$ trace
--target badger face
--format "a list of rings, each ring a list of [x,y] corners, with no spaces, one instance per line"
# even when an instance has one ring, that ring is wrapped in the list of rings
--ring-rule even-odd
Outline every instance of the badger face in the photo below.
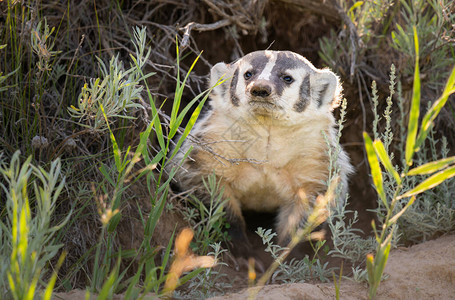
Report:
[[[212,100],[216,106],[232,112],[238,112],[269,117],[276,119],[297,119],[306,112],[331,109],[331,104],[340,90],[337,76],[328,70],[318,70],[305,58],[295,53],[288,51],[266,51],[252,52],[232,64],[218,63],[211,69],[211,84],[214,85],[223,74],[226,81],[214,89]]]

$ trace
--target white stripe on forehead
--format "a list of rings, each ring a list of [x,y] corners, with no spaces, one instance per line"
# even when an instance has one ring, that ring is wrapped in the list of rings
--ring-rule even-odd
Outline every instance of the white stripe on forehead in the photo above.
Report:
[[[269,60],[265,67],[257,79],[260,79],[269,80],[270,76],[271,76],[271,72],[275,64],[277,57],[276,55],[273,55],[273,52],[267,51],[265,51],[264,54]]]

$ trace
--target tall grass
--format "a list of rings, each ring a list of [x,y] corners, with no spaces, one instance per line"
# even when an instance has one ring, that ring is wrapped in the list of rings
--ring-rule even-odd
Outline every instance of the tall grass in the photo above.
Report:
[[[49,171],[31,164],[31,156],[24,162],[20,163],[20,153],[16,152],[8,163],[2,160],[0,166],[2,197],[1,202],[5,204],[6,216],[0,220],[0,238],[1,242],[0,255],[1,262],[0,273],[0,294],[2,299],[33,299],[41,293],[41,282],[49,275],[48,265],[54,256],[58,254],[63,245],[55,243],[55,235],[65,224],[71,216],[71,211],[62,222],[57,225],[52,225],[52,218],[56,208],[58,198],[65,184],[65,179],[61,177],[61,162],[57,160],[51,163]],[[55,274],[48,283],[45,298],[50,299],[55,281]]]
[[[179,70],[167,135],[159,116],[159,111],[146,81],[153,73],[144,74],[143,69],[150,56],[150,50],[146,50],[146,38],[145,29],[133,28],[135,55],[130,56],[132,62],[127,70],[117,56],[111,59],[108,67],[98,58],[101,74],[99,78],[90,80],[90,85],[84,85],[76,106],[69,106],[68,111],[77,121],[76,125],[88,128],[93,133],[108,132],[112,149],[113,169],[110,163],[99,163],[99,171],[103,178],[102,182],[93,186],[93,196],[97,204],[101,229],[93,258],[93,270],[89,275],[90,291],[98,293],[100,299],[111,298],[114,293],[126,290],[126,296],[132,299],[144,297],[148,292],[161,293],[161,286],[166,280],[173,242],[172,236],[163,252],[151,243],[158,222],[168,199],[170,182],[175,174],[175,169],[164,177],[164,166],[177,152],[196,121],[203,105],[213,87],[197,96],[184,107],[180,105],[186,82],[197,60],[181,82]],[[51,227],[52,213],[57,205],[58,197],[64,185],[64,181],[55,187],[61,168],[60,161],[51,164],[51,173],[47,173],[42,169],[31,165],[32,156],[21,165],[18,151],[13,157],[10,170],[3,166],[1,171],[8,179],[8,184],[2,186],[6,195],[8,221],[1,225],[2,251],[2,275],[8,275],[8,282],[4,282],[1,291],[18,299],[32,299],[40,289],[45,288],[47,300],[56,282],[54,274],[48,284],[43,284],[39,281],[46,273],[47,264],[55,256],[62,245],[54,245],[56,233],[61,230],[67,219],[58,226]],[[146,182],[150,196],[151,211],[147,214],[140,213],[144,239],[138,249],[123,251],[114,247],[119,223],[122,218],[122,208],[126,200],[125,191],[133,184],[143,178]],[[122,131],[116,132],[112,127],[119,118],[133,119],[127,113],[132,109],[142,107],[144,90],[152,113],[144,131],[140,133],[138,145],[123,149],[115,134],[122,136]],[[46,42],[55,30],[40,22],[31,43],[37,55],[44,55]],[[50,58],[59,53],[51,51],[52,43],[46,56],[40,57],[37,67],[41,75],[51,71]],[[26,188],[31,181],[35,186],[35,200],[30,204]],[[197,270],[184,277],[180,284],[194,277],[202,271]],[[190,120],[180,132],[180,127],[186,114],[190,114]],[[150,145],[157,139],[160,149],[156,152],[152,151]],[[39,148],[43,150],[46,137],[38,136]],[[171,139],[181,132],[175,146],[171,148]],[[11,73],[1,77],[3,82],[15,74]],[[46,186],[41,190],[37,184],[38,179]],[[9,251],[8,244],[12,249],[11,258],[7,259]],[[179,53],[177,48],[177,69],[179,66]],[[7,89],[2,84],[2,92]],[[63,257],[58,265],[63,263]]]
[[[169,260],[173,239],[170,239],[163,256],[161,265],[154,264],[158,254],[158,249],[149,243],[155,233],[155,229],[168,199],[169,185],[177,169],[172,169],[165,180],[164,167],[167,163],[179,150],[184,140],[195,123],[203,105],[213,87],[197,96],[179,112],[181,100],[186,81],[197,60],[197,58],[184,79],[181,83],[178,74],[173,107],[170,117],[169,134],[165,136],[156,105],[145,79],[150,75],[143,75],[143,66],[150,56],[150,51],[145,52],[145,29],[134,28],[136,56],[131,56],[133,63],[128,74],[137,80],[130,84],[144,84],[152,112],[146,129],[140,135],[140,141],[133,153],[129,146],[123,154],[109,124],[109,118],[102,102],[110,103],[110,99],[104,90],[112,90],[111,85],[116,83],[108,81],[106,86],[100,84],[98,80],[93,81],[91,91],[84,99],[93,99],[94,94],[101,95],[99,107],[111,140],[115,166],[115,170],[109,170],[106,165],[102,165],[100,169],[109,187],[102,187],[102,190],[112,190],[111,196],[99,199],[100,215],[103,228],[97,248],[93,272],[91,292],[99,291],[101,295],[111,295],[127,287],[127,295],[133,299],[146,295],[150,290],[159,295],[161,286],[167,276],[176,275],[165,275]],[[129,279],[125,279],[129,266],[120,272],[119,268],[122,260],[121,250],[116,256],[111,247],[116,233],[116,229],[122,216],[120,209],[124,200],[123,192],[127,189],[128,185],[141,177],[146,178],[152,210],[147,216],[141,214],[141,221],[144,227],[144,238],[139,249],[135,249],[134,259],[139,261],[135,275]],[[172,149],[170,140],[176,135],[185,116],[196,103],[198,104],[185,128]],[[159,152],[151,155],[149,145],[153,131],[160,147]],[[115,79],[120,70],[112,67],[110,73],[105,74]],[[189,280],[201,271],[197,270],[185,277],[184,281]],[[135,171],[135,165],[142,160],[145,166]],[[162,165],[157,174],[152,172],[158,164]],[[144,272],[143,285],[139,282]],[[165,289],[163,293],[168,293],[170,289]],[[117,262],[112,261],[115,255]],[[177,58],[177,68],[180,60]],[[115,117],[116,113],[109,116]],[[179,54],[177,46],[177,57]],[[112,173],[116,174],[115,178]]]
[[[375,298],[390,251],[393,237],[396,231],[396,224],[398,220],[415,201],[417,195],[437,186],[455,175],[455,156],[428,163],[412,168],[414,154],[419,151],[428,135],[434,120],[437,116],[451,94],[455,92],[455,66],[453,69],[441,97],[435,101],[419,123],[421,88],[419,66],[419,46],[416,28],[414,28],[414,39],[416,58],[412,102],[410,111],[405,149],[405,158],[401,176],[394,166],[383,142],[378,139],[373,142],[367,133],[364,133],[365,147],[373,181],[375,187],[386,213],[383,219],[381,228],[377,229],[374,220],[372,224],[377,243],[375,255],[371,254],[367,255],[367,264],[369,288],[369,299]],[[403,191],[403,180],[410,176],[423,175],[426,174],[434,174],[413,188]],[[386,171],[395,181],[392,197],[388,198],[384,185],[380,162]],[[410,199],[399,208],[399,199]]]

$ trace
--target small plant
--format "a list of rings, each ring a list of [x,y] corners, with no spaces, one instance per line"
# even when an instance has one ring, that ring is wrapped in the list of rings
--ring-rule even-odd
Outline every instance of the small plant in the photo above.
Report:
[[[390,45],[402,56],[405,63],[401,69],[401,73],[406,77],[413,77],[412,61],[415,60],[416,54],[414,50],[413,33],[413,28],[416,28],[421,46],[419,56],[424,59],[421,63],[421,74],[428,74],[428,78],[425,79],[426,87],[431,89],[436,92],[443,88],[443,83],[451,67],[455,62],[453,55],[453,44],[448,37],[450,34],[448,30],[452,25],[455,19],[454,13],[450,13],[454,2],[445,0],[410,1],[400,0],[398,4],[401,11],[402,24],[396,23],[395,28],[391,33],[391,41]]]
[[[373,142],[367,133],[364,133],[365,145],[374,185],[385,210],[385,214],[381,229],[377,229],[373,220],[372,224],[377,243],[375,255],[371,254],[367,255],[367,264],[369,288],[369,298],[374,299],[381,280],[391,247],[392,239],[395,233],[397,221],[415,201],[417,195],[436,186],[455,175],[455,157],[447,158],[410,169],[413,164],[414,154],[420,150],[431,129],[432,123],[437,116],[451,94],[455,92],[455,69],[454,67],[442,95],[432,106],[423,117],[419,130],[420,93],[419,48],[417,32],[414,27],[414,40],[416,56],[412,102],[408,125],[408,132],[405,147],[405,164],[400,175],[392,164],[391,158],[381,140],[377,139]],[[426,174],[434,174],[413,188],[403,193],[403,179],[409,176],[423,175]],[[393,196],[389,198],[384,187],[384,182],[379,161],[395,181]],[[410,199],[403,205],[398,208],[401,199]]]
[[[227,288],[231,287],[229,283],[224,282],[227,278],[228,275],[216,270],[214,265],[200,272],[189,281],[186,289],[182,291],[175,291],[172,298],[181,299],[206,299],[218,295],[223,294]],[[222,249],[220,243],[209,245],[213,250],[208,253],[207,256],[199,256],[199,258],[210,262],[209,258],[213,258],[218,267],[225,266],[227,265],[219,260],[223,252],[227,251],[226,249]]]
[[[362,230],[354,227],[358,220],[358,212],[354,211],[352,216],[348,219],[347,215],[352,212],[346,209],[347,202],[346,204],[333,210],[332,211],[328,219],[328,226],[332,235],[333,248],[327,253],[331,256],[346,259],[355,265],[363,263],[366,254],[374,250],[375,246],[375,241],[374,237],[370,237],[364,238]]]
[[[206,204],[192,195],[190,201],[194,207],[184,211],[185,217],[195,231],[195,238],[196,242],[193,248],[195,251],[201,255],[207,253],[209,246],[221,241],[226,241],[228,238],[227,228],[228,224],[226,221],[224,208],[227,203],[228,199],[223,199],[223,194],[224,190],[220,187],[220,183],[217,180],[215,174],[213,174],[204,179],[203,178],[203,183],[210,195],[210,202]]]
[[[328,268],[328,261],[323,265],[318,257],[318,253],[323,247],[326,241],[318,240],[315,245],[314,254],[311,259],[307,254],[303,259],[299,260],[293,258],[288,262],[280,262],[276,271],[272,274],[271,279],[272,283],[284,283],[305,282],[311,279],[317,279],[323,282],[328,282],[328,279],[334,270]],[[272,241],[276,234],[269,229],[265,230],[262,228],[258,228],[256,232],[261,238],[266,247],[265,251],[270,253],[274,260],[280,260],[281,254],[286,253],[288,248],[279,246]]]
[[[47,23],[47,19],[44,17],[44,27],[42,21],[38,22],[36,28],[32,30],[31,37],[31,46],[33,51],[38,58],[38,61],[36,65],[40,73],[44,73],[48,72],[52,70],[50,63],[51,58],[57,55],[61,51],[53,51],[54,46],[54,42],[50,42],[50,38],[53,33],[55,29],[54,27],[50,29]]]
[[[442,88],[442,83],[455,61],[453,53],[452,26],[455,16],[452,12],[453,6],[453,1],[447,0],[402,0],[398,1],[381,0],[377,1],[332,1],[345,25],[340,32],[331,31],[329,35],[320,39],[320,48],[319,55],[326,64],[344,77],[349,77],[350,81],[359,85],[359,92],[367,93],[366,78],[377,80],[381,78],[385,81],[386,70],[382,61],[387,57],[397,62],[399,72],[405,80],[405,85],[412,83],[413,71],[413,63],[415,56],[413,38],[413,27],[417,29],[422,46],[420,57],[425,58],[421,63],[422,72],[425,76],[426,89],[436,93]]]
[[[119,61],[119,56],[112,57],[107,68],[101,59],[97,57],[101,74],[101,78],[92,79],[89,86],[85,84],[79,96],[77,107],[73,106],[69,107],[68,110],[71,116],[78,119],[81,126],[87,127],[97,131],[102,131],[107,129],[106,119],[102,114],[106,114],[109,120],[114,117],[127,118],[132,118],[127,113],[129,109],[144,107],[133,100],[141,99],[141,93],[143,88],[139,83],[155,73],[150,73],[145,76],[142,75],[142,69],[150,56],[150,50],[145,54],[145,29],[134,28],[134,45],[136,49],[136,56],[131,56],[133,62],[129,69],[125,70],[121,61]]]
[[[347,215],[352,212],[346,209],[349,197],[347,195],[346,198],[336,204],[338,205],[327,207],[330,211],[327,221],[328,227],[330,229],[333,246],[328,254],[335,257],[339,257],[348,260],[354,264],[358,264],[364,260],[365,255],[374,249],[374,238],[362,238],[363,231],[354,227],[358,220],[358,212],[354,210],[353,216],[348,219]],[[340,116],[337,122],[338,128],[336,139],[336,148],[331,148],[327,138],[326,141],[328,146],[327,149],[330,162],[328,167],[329,173],[329,177],[327,185],[338,176],[340,170],[337,163],[338,157],[341,151],[340,140],[344,126],[347,106],[347,102],[344,98],[341,104]],[[347,188],[340,182],[336,188],[336,198],[340,197],[342,189]]]
[[[362,267],[357,266],[356,267],[352,267],[352,277],[351,277],[354,282],[363,283],[367,283],[368,281],[368,271],[365,269],[360,268]]]
[[[31,164],[31,156],[24,162],[20,163],[20,153],[16,152],[13,156],[9,165],[0,161],[0,173],[2,180],[0,184],[6,199],[1,202],[5,204],[6,217],[0,220],[0,257],[1,261],[0,274],[0,298],[5,299],[32,299],[41,293],[44,288],[43,298],[50,299],[56,279],[56,274],[52,275],[48,283],[43,283],[43,279],[49,274],[46,268],[47,264],[56,256],[62,246],[55,243],[55,235],[69,219],[71,213],[58,225],[51,225],[51,219],[56,208],[57,201],[66,181],[60,176],[61,168],[60,160],[52,161],[49,172]],[[61,265],[64,255],[63,254],[58,265]]]

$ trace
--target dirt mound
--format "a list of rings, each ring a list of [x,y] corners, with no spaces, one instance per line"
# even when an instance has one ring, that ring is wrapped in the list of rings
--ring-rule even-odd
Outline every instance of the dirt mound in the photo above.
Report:
[[[387,277],[380,285],[377,299],[454,299],[455,291],[455,236],[454,234],[407,248],[394,249],[391,254],[385,270]],[[335,299],[335,288],[333,283],[313,284],[299,283],[297,284],[270,285],[263,288],[258,294],[257,299],[269,300],[290,299],[306,299],[310,300]],[[345,279],[341,282],[340,299],[367,299],[367,285]],[[245,291],[220,297],[211,298],[212,300],[247,299],[250,289]]]

